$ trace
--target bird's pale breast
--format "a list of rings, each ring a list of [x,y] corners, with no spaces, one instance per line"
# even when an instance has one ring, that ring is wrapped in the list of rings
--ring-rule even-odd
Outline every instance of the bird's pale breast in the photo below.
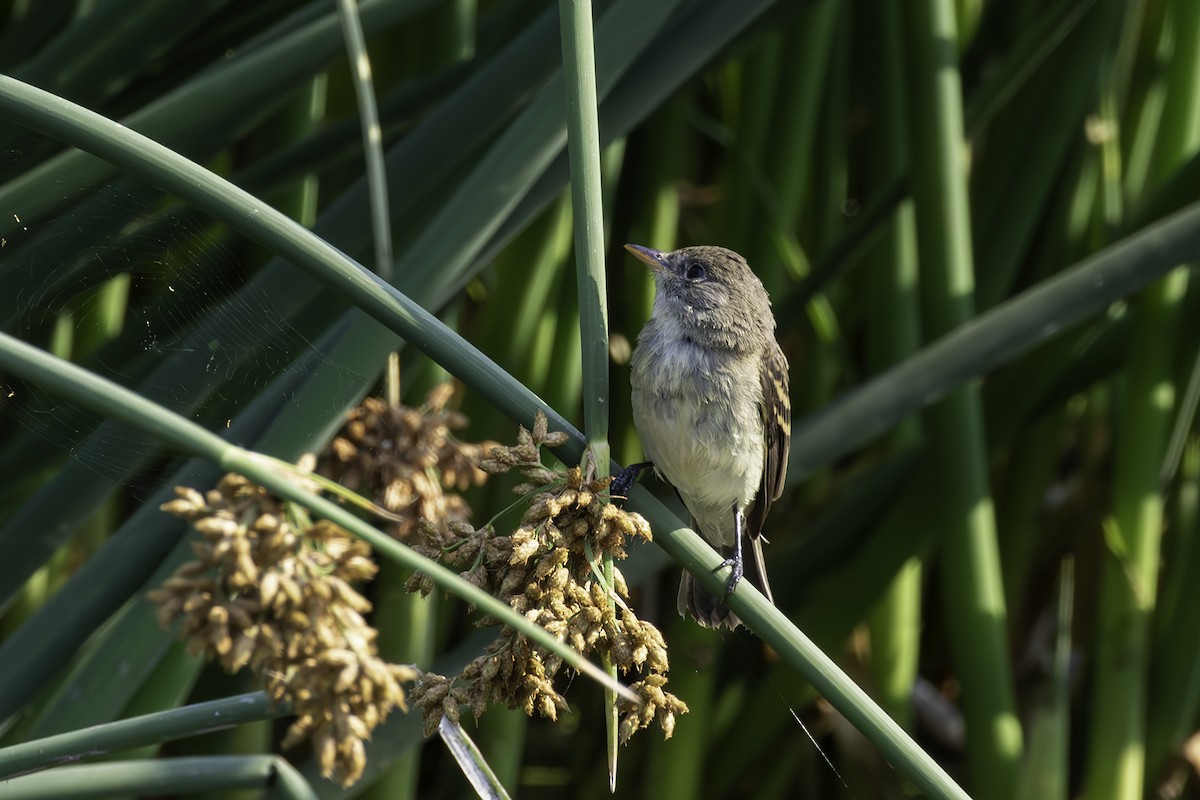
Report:
[[[647,357],[645,352],[635,353],[631,379],[634,419],[647,457],[680,494],[690,513],[696,518],[703,535],[715,545],[733,542],[733,503],[744,509],[750,505],[758,490],[763,469],[764,441],[760,408],[760,365],[747,359],[714,360],[699,346],[678,344]]]

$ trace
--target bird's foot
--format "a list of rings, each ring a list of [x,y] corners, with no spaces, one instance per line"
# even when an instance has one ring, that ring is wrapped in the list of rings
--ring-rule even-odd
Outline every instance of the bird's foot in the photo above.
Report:
[[[734,540],[733,555],[722,562],[721,567],[728,566],[732,569],[726,583],[726,589],[723,602],[727,601],[736,588],[743,575],[742,537],[745,525],[744,513],[739,506],[735,503],[733,507],[734,525]]]
[[[739,553],[733,557],[725,559],[714,571],[721,569],[728,566],[732,569],[726,581],[723,602],[728,600],[730,596],[735,590],[743,575],[743,563]]]
[[[613,479],[609,488],[610,497],[615,501],[623,501],[627,499],[627,493],[643,471],[653,467],[652,462],[646,461],[630,465],[621,470]]]

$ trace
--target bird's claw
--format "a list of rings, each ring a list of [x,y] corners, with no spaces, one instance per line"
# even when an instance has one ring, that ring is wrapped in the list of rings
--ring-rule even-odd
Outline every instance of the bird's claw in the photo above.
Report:
[[[726,581],[725,592],[723,601],[727,601],[730,596],[735,590],[743,575],[743,564],[740,558],[726,558],[714,571],[718,570],[727,566],[732,570]]]
[[[626,467],[616,474],[610,484],[609,491],[610,496],[614,502],[618,501],[622,502],[627,499],[627,493],[643,471],[652,467],[652,462],[639,462]]]

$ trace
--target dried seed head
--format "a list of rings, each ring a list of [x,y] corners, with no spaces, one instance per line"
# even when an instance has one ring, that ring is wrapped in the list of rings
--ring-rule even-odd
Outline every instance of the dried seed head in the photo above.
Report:
[[[611,586],[602,581],[601,557],[623,558],[627,536],[650,538],[650,527],[642,517],[606,502],[610,478],[595,479],[578,467],[554,471],[540,464],[539,447],[564,443],[566,435],[549,432],[545,417],[538,415],[531,430],[520,429],[514,447],[494,446],[479,464],[488,473],[518,469],[526,479],[517,492],[532,496],[519,526],[510,536],[498,536],[489,528],[457,532],[452,541],[426,527],[424,551],[460,571],[465,578],[504,601],[513,609],[588,656],[602,652],[624,672],[639,670],[648,689],[638,693],[656,704],[651,708],[630,706],[621,708],[623,739],[657,721],[667,737],[673,732],[675,716],[686,712],[686,705],[661,689],[668,667],[666,648],[656,627],[639,620],[622,600],[630,594],[623,576],[614,568]],[[456,679],[425,675],[411,694],[423,716],[427,735],[433,732],[443,714],[455,718],[464,705],[477,717],[494,701],[554,720],[568,706],[554,685],[563,662],[513,630],[506,627],[482,656],[470,663]],[[428,586],[414,580],[408,585],[420,589]]]
[[[487,474],[479,467],[487,446],[459,442],[451,433],[466,426],[467,420],[462,414],[445,408],[454,393],[453,384],[447,383],[432,388],[421,408],[392,407],[380,398],[369,397],[349,413],[347,421],[317,465],[317,472],[361,492],[401,519],[389,525],[389,532],[401,540],[412,535],[423,519],[441,529],[469,517],[469,509],[461,496],[446,489],[459,491],[484,482]]]
[[[203,539],[194,546],[195,557],[147,596],[155,603],[160,624],[167,625],[181,616],[180,635],[189,639],[189,650],[216,660],[231,673],[250,664],[264,676],[265,688],[274,701],[290,703],[298,715],[285,738],[286,747],[310,737],[323,773],[347,786],[360,778],[366,761],[363,742],[394,707],[406,705],[401,683],[417,677],[411,668],[382,661],[375,647],[376,632],[362,618],[371,606],[350,583],[371,578],[376,571],[369,546],[326,520],[301,531],[294,530],[281,501],[240,476],[228,475],[206,495],[181,487],[162,510],[187,520]]]

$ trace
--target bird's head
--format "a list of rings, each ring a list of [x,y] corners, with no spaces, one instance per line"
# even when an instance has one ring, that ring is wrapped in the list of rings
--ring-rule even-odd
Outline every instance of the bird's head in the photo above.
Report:
[[[742,256],[725,248],[714,246],[695,246],[664,252],[628,243],[626,249],[651,269],[656,285],[654,316],[690,332],[704,344],[741,350],[746,345],[756,345],[759,338],[773,335],[775,323],[767,293]]]

